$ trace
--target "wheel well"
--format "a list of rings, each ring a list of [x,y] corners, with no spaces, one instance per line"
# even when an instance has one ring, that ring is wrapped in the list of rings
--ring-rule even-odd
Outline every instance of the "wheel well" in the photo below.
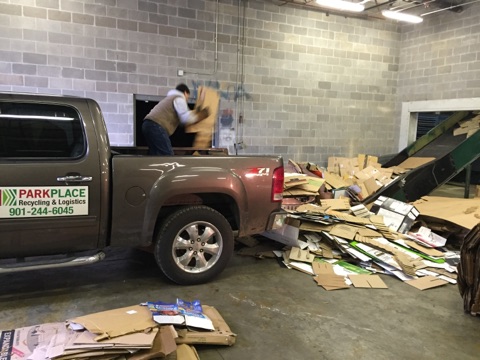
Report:
[[[220,193],[195,193],[191,194],[185,194],[173,196],[166,201],[160,210],[158,219],[161,220],[178,209],[190,205],[203,205],[208,206],[222,214],[227,220],[234,231],[239,229],[239,212],[238,207],[234,199],[228,195]]]

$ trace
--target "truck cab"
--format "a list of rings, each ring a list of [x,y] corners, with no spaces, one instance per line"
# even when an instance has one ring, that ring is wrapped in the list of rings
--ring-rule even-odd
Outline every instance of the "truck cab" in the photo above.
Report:
[[[71,98],[67,105],[59,99],[56,104],[54,98],[47,100],[37,96],[19,96],[3,97],[0,102],[0,170],[2,174],[0,178],[0,225],[1,229],[0,246],[2,257],[35,256],[56,253],[80,251],[95,249],[105,242],[107,213],[105,206],[108,194],[104,187],[109,176],[101,172],[108,169],[107,154],[100,152],[93,121],[84,121],[85,114],[90,114],[92,110],[88,102],[83,99]]]

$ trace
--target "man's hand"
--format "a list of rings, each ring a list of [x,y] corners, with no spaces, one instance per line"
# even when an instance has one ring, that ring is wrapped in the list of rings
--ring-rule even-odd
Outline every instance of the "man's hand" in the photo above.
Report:
[[[208,107],[201,110],[197,111],[197,122],[199,122],[207,118],[210,114]]]

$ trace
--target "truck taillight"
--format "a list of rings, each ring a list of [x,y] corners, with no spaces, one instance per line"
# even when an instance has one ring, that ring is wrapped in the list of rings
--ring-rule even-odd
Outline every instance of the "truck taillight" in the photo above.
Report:
[[[283,197],[284,177],[284,167],[280,167],[275,169],[273,173],[272,184],[272,201],[274,202],[278,202],[282,201]]]

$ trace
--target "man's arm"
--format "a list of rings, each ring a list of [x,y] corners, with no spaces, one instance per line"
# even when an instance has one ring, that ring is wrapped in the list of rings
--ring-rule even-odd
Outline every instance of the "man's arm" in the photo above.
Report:
[[[178,116],[181,123],[184,126],[195,123],[195,122],[199,121],[198,118],[197,114],[193,111],[190,110],[186,101],[185,98],[179,96],[174,99],[173,104]]]

